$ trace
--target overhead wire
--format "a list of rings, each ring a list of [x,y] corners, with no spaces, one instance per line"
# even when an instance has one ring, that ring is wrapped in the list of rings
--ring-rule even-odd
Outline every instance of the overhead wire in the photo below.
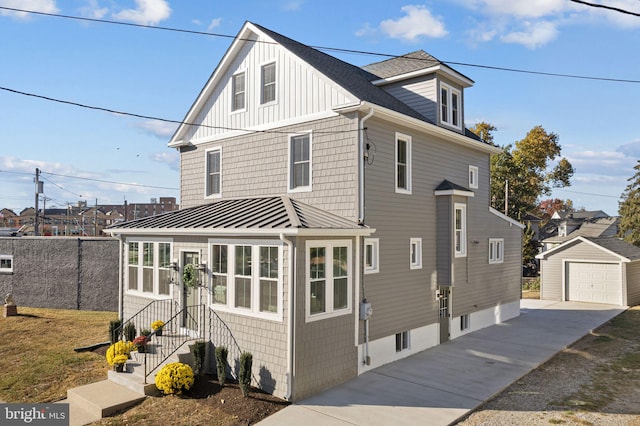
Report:
[[[601,8],[614,11],[621,13],[630,15],[638,17],[640,17],[640,13],[634,12],[624,9],[616,7],[603,4],[592,3],[580,0],[570,0],[570,1],[584,5],[596,8]]]

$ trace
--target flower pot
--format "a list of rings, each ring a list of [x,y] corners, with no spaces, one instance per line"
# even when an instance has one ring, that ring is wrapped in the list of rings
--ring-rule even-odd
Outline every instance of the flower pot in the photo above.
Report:
[[[124,364],[115,364],[114,366],[114,370],[117,372],[124,372]]]
[[[156,336],[162,336],[163,329],[162,328],[158,328],[156,331]]]
[[[138,352],[141,353],[145,353],[146,351],[146,347],[145,345],[142,345],[138,346]]]

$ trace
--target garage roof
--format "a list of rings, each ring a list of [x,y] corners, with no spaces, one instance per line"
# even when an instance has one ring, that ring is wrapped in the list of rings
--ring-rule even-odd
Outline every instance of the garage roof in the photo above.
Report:
[[[607,251],[616,256],[620,257],[622,261],[630,262],[640,260],[640,248],[628,243],[618,237],[591,238],[579,236],[536,256],[537,259],[546,259],[549,255],[562,250],[581,241],[597,246]]]

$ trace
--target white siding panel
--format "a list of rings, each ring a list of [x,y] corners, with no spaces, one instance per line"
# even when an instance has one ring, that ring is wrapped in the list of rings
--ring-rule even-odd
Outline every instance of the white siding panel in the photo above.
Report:
[[[336,106],[355,101],[350,95],[281,46],[267,43],[247,43],[221,76],[210,98],[194,120],[198,124],[203,124],[210,127],[192,127],[184,139],[197,142],[214,138],[230,132],[226,129],[249,129],[271,123],[276,124],[297,117],[303,117],[332,110]],[[261,75],[261,66],[269,62],[276,62],[276,102],[265,106],[260,105]],[[246,74],[246,110],[239,112],[231,112],[231,75],[244,70]]]

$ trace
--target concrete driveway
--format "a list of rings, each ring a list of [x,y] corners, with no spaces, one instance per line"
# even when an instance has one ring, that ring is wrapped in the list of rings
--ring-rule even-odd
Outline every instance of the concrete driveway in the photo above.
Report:
[[[558,352],[625,310],[619,306],[573,302],[560,302],[533,300],[521,300],[521,316],[506,322],[471,333],[396,362],[391,363],[365,373],[350,381],[286,408],[260,422],[260,426],[281,425],[415,425],[419,424],[438,425],[449,425],[552,357]]]

